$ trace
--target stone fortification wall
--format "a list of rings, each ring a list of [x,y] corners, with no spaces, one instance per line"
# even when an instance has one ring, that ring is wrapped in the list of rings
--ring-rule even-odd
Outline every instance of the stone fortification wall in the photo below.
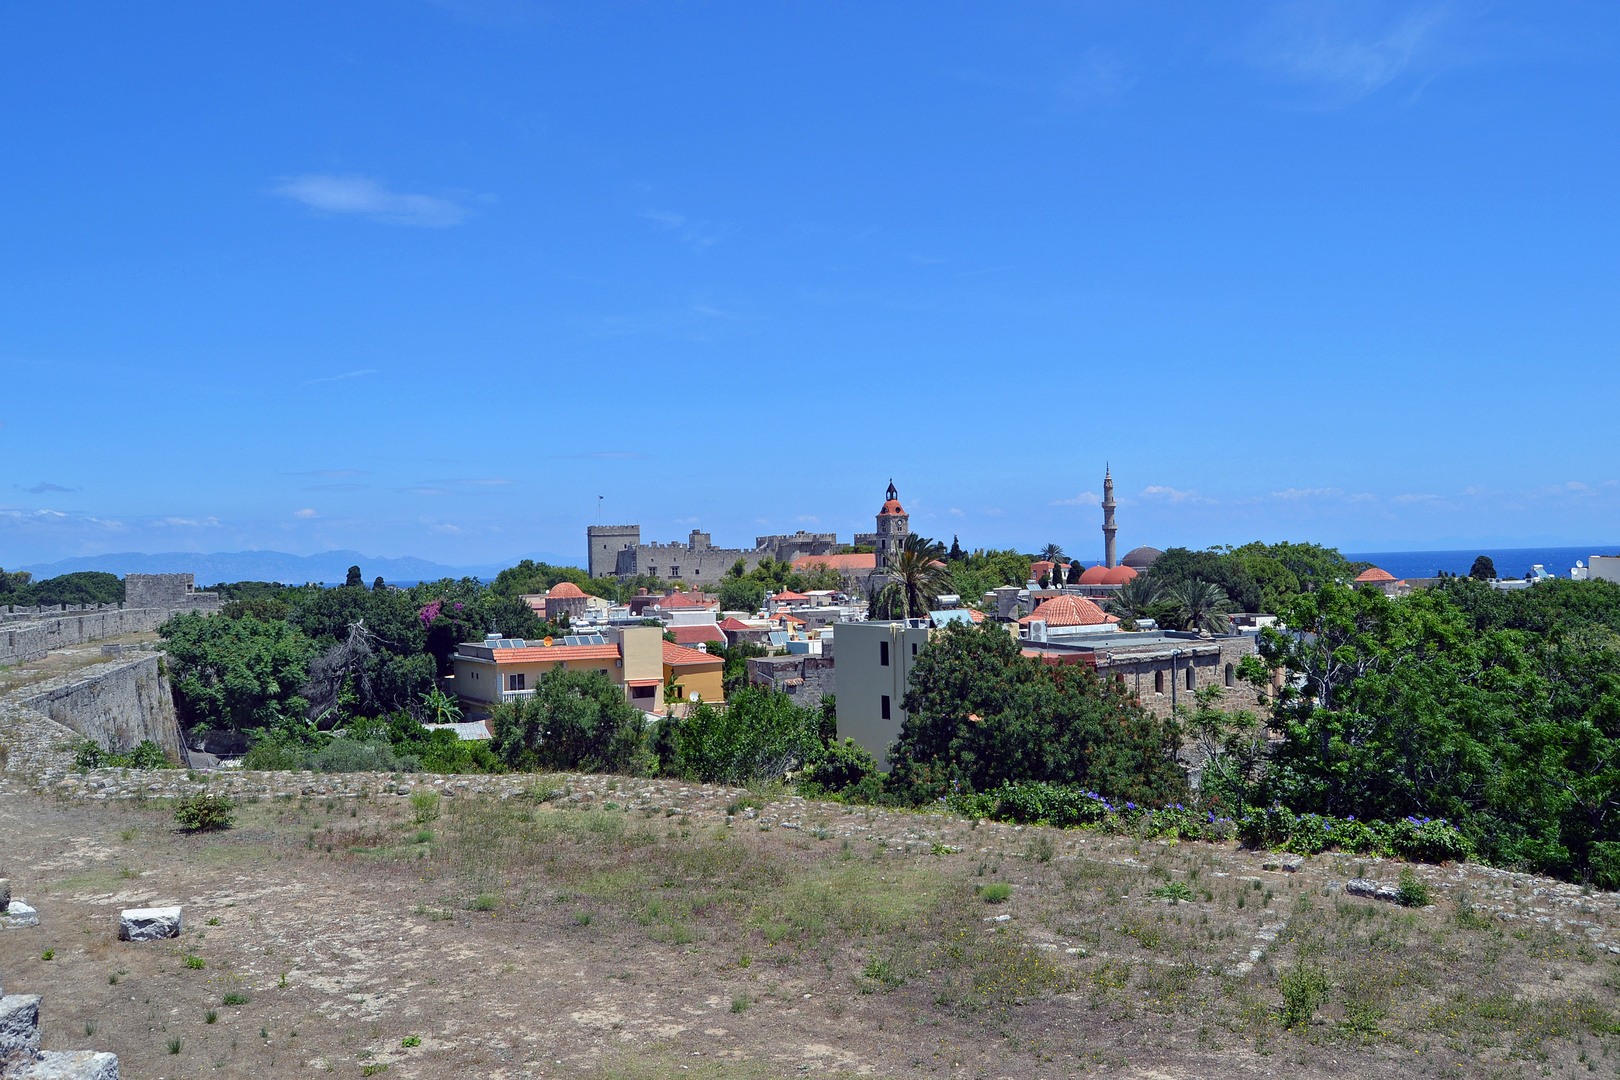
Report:
[[[39,613],[17,609],[0,619],[0,665],[43,658],[49,650],[131,633],[155,630],[174,615],[195,611],[207,614],[218,610],[218,596],[208,593],[194,593],[195,602],[182,607],[142,607],[105,605],[65,613],[51,607]]]
[[[148,738],[162,747],[171,760],[184,765],[187,760],[162,653],[146,653],[131,659],[121,659],[99,664],[19,690],[9,696],[15,704],[35,712],[113,752],[126,752]]]
[[[614,575],[622,578],[645,574],[695,585],[717,584],[740,558],[750,571],[766,557],[786,563],[803,556],[832,554],[838,546],[834,533],[797,533],[756,537],[755,549],[714,548],[709,533],[693,529],[687,542],[641,543],[639,526],[594,526],[587,529],[589,575],[595,577]]]
[[[147,607],[183,610],[217,608],[219,601],[218,594],[195,592],[192,573],[158,574],[131,574],[125,576],[125,606],[134,608]]]

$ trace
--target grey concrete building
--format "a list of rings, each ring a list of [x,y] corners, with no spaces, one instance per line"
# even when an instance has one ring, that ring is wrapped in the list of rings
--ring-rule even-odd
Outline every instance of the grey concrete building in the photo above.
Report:
[[[887,748],[898,738],[906,714],[901,706],[907,688],[911,666],[930,635],[924,620],[843,623],[837,626],[837,724],[839,739],[852,738],[875,756],[880,770],[888,770]]]

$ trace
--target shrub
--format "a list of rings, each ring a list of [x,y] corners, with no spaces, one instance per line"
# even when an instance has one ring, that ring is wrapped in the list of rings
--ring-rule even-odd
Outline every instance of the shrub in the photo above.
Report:
[[[182,828],[191,831],[220,830],[230,828],[234,822],[235,803],[231,799],[208,792],[204,792],[182,800],[175,812],[175,819]]]
[[[1000,882],[982,886],[979,891],[980,896],[986,903],[993,904],[1003,903],[1011,897],[1011,886]]]
[[[846,739],[841,743],[834,741],[829,743],[824,756],[805,770],[804,781],[818,785],[824,791],[843,792],[855,788],[868,777],[877,774],[876,760],[871,753],[852,739]]]
[[[359,741],[349,738],[334,739],[325,747],[305,759],[305,766],[316,771],[336,773],[361,772],[387,772],[402,771],[402,762],[387,743],[374,741]]]
[[[407,1036],[402,1039],[402,1047],[407,1048],[413,1048],[420,1047],[422,1042],[421,1037],[414,1036]]]
[[[675,728],[673,736],[677,751],[674,766],[682,774],[704,782],[742,782],[777,779],[822,757],[823,747],[819,732],[819,714],[796,705],[788,695],[768,687],[747,687],[738,691],[723,708],[700,702]]]
[[[1171,882],[1151,890],[1151,895],[1157,898],[1169,900],[1173,903],[1182,902],[1191,902],[1194,898],[1192,891],[1186,884],[1179,882]]]
[[[1392,852],[1408,860],[1436,863],[1467,860],[1473,853],[1473,846],[1458,830],[1443,819],[1433,819],[1409,817],[1390,824],[1388,846]]]
[[[1035,781],[1031,782],[1005,782],[993,792],[996,802],[994,815],[1025,823],[1039,823],[1062,827],[1100,823],[1114,808],[1105,797],[1073,785]]]
[[[1398,877],[1397,900],[1402,906],[1413,907],[1424,907],[1432,903],[1431,892],[1427,884],[1409,868],[1404,868]]]
[[[237,993],[226,993],[222,1000],[223,1005],[228,1006],[238,1006],[250,1003],[251,999],[248,995]]]
[[[440,806],[441,800],[439,794],[433,791],[413,791],[408,798],[413,812],[413,819],[416,824],[423,825],[438,819],[440,815]]]
[[[263,771],[291,771],[301,769],[303,760],[303,753],[301,749],[278,743],[263,741],[252,746],[243,757],[243,769]]]
[[[531,698],[497,705],[492,712],[494,735],[491,748],[511,768],[527,771],[545,769],[596,772],[629,772],[641,748],[645,725],[643,715],[625,701],[624,692],[600,671],[563,671],[547,674]]]
[[[1283,999],[1283,1012],[1282,1017],[1285,1027],[1292,1028],[1309,1024],[1318,1008],[1326,996],[1328,985],[1325,972],[1319,967],[1300,960],[1292,970],[1286,972],[1279,977],[1279,986]]]
[[[185,968],[196,970],[200,970],[206,967],[206,961],[202,958],[190,953],[183,961]]]
[[[1589,859],[1593,883],[1602,889],[1611,890],[1620,889],[1620,843],[1599,841],[1592,844],[1589,851]]]

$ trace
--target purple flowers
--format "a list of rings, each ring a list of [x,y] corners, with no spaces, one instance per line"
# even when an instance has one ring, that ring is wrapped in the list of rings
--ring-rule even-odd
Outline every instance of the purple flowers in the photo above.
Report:
[[[419,618],[425,627],[430,626],[437,617],[442,608],[442,600],[435,600],[424,607],[419,613]]]

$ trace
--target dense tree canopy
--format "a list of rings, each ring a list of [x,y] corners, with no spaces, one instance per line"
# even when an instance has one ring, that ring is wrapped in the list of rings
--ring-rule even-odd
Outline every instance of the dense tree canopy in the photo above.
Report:
[[[1394,820],[1410,815],[1450,819],[1493,861],[1564,874],[1586,873],[1620,837],[1620,654],[1614,647],[1620,588],[1603,582],[1554,582],[1506,595],[1470,579],[1449,579],[1439,587],[1394,601],[1376,590],[1329,586],[1291,600],[1282,614],[1288,630],[1266,629],[1259,646],[1266,665],[1285,669],[1291,678],[1273,704],[1270,726],[1283,738],[1271,761],[1270,794],[1294,810]]]
[[[286,622],[267,622],[249,617],[229,619],[192,614],[173,618],[160,629],[170,660],[171,681],[182,723],[191,729],[242,731],[264,730],[288,719],[301,718],[308,704],[299,694],[317,645]]]
[[[1018,642],[1001,626],[953,623],[924,646],[910,672],[910,688],[902,703],[907,715],[898,740],[890,751],[891,787],[934,798],[952,791],[989,791],[1005,781],[1034,780],[1080,785],[1120,798],[1156,804],[1186,797],[1185,777],[1174,759],[1177,729],[1146,712],[1119,684],[1102,681],[1085,666],[1049,667],[1023,656]]]
[[[29,573],[20,571],[8,573],[0,569],[0,604],[20,606],[102,604],[122,603],[125,598],[124,582],[113,574],[95,571],[76,572],[34,582]]]

